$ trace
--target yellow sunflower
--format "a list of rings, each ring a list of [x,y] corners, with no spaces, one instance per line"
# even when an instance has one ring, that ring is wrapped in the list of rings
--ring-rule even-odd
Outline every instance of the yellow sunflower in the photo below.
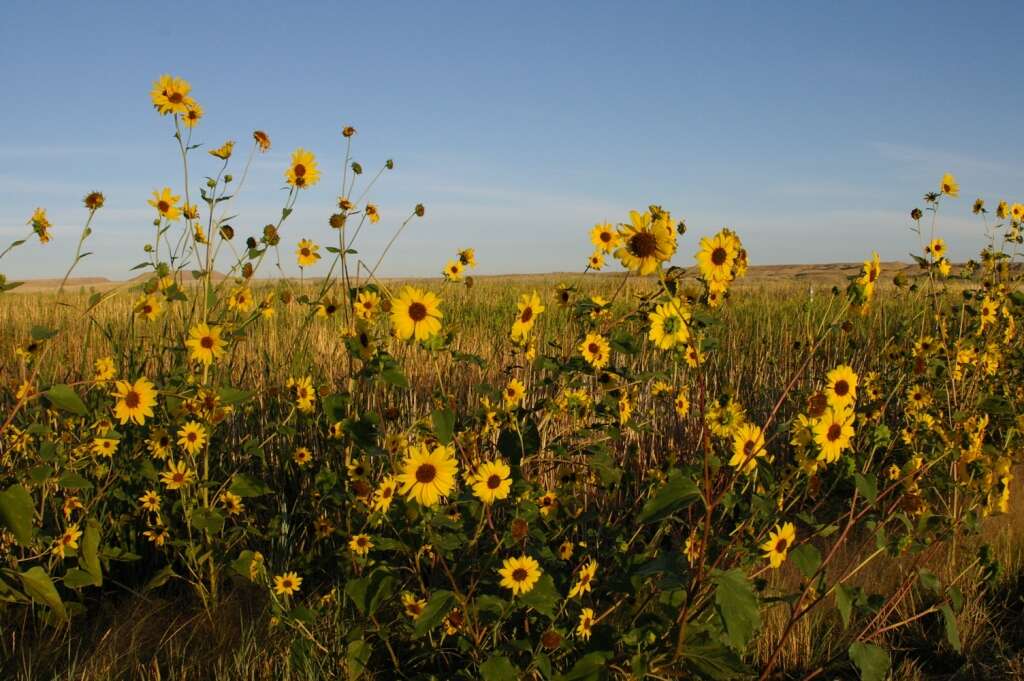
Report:
[[[595,622],[595,614],[593,608],[583,608],[579,617],[578,625],[575,630],[578,637],[586,642],[591,636],[593,626]]]
[[[464,267],[459,259],[449,260],[441,274],[449,281],[456,282],[461,280]]]
[[[169,461],[167,470],[161,473],[161,481],[171,490],[176,490],[191,484],[195,476],[194,472],[189,468],[185,462],[176,463],[173,461]]]
[[[369,535],[363,534],[355,534],[350,540],[348,545],[352,552],[359,556],[366,556],[374,546],[374,545]]]
[[[825,393],[828,399],[828,403],[835,408],[839,409],[855,403],[858,377],[851,367],[847,365],[840,365],[826,374],[826,382]]]
[[[425,506],[436,506],[441,498],[450,495],[455,487],[458,465],[454,457],[454,448],[440,445],[431,451],[423,443],[409,447],[401,475],[397,475],[397,481],[401,486],[399,492]]]
[[[115,418],[123,425],[130,421],[142,426],[146,418],[154,415],[152,408],[156,403],[157,395],[154,385],[144,377],[140,377],[134,384],[127,381],[116,381],[116,389],[113,395],[117,400],[114,409]]]
[[[371,505],[373,510],[386,513],[389,509],[395,495],[397,487],[397,482],[394,476],[387,476],[382,480],[373,494]]]
[[[228,306],[230,310],[236,311],[244,313],[251,311],[255,306],[254,296],[251,289],[247,286],[238,286],[230,294],[228,298]]]
[[[164,218],[170,221],[175,221],[179,219],[181,215],[181,211],[177,204],[180,199],[180,195],[173,195],[170,187],[164,187],[161,191],[152,191],[153,197],[147,203],[156,209],[160,218]]]
[[[163,75],[155,82],[151,91],[151,100],[154,106],[161,115],[174,114],[186,115],[190,106],[195,104],[189,94],[191,87],[186,80],[168,75]]]
[[[743,472],[749,474],[757,468],[757,459],[766,457],[764,434],[760,427],[751,423],[743,423],[735,429],[733,437],[733,454],[728,464],[736,469],[742,467]]]
[[[532,590],[542,573],[538,562],[530,556],[525,555],[518,557],[503,560],[503,567],[498,571],[501,577],[500,586],[510,589],[514,595],[522,595]]]
[[[621,224],[618,230],[621,242],[614,254],[626,268],[642,276],[653,273],[661,263],[670,260],[676,250],[676,237],[668,213],[660,213],[656,216],[652,216],[651,212],[640,213],[636,211],[630,211],[631,225]]]
[[[380,305],[380,296],[375,292],[370,290],[366,290],[359,293],[353,305],[354,312],[359,319],[370,320]]]
[[[203,116],[204,112],[202,108],[198,103],[193,100],[187,105],[187,110],[182,119],[186,127],[193,128]]]
[[[294,151],[291,158],[291,162],[285,174],[287,183],[299,189],[303,189],[316,184],[319,180],[320,174],[315,157],[313,153],[300,148]]]
[[[202,448],[206,442],[207,438],[206,432],[200,424],[193,421],[189,421],[182,426],[177,432],[178,438],[177,442],[187,452],[192,455],[197,454]]]
[[[593,333],[589,333],[579,347],[581,353],[586,361],[595,369],[600,369],[606,366],[610,359],[610,347],[608,342],[603,336]]]
[[[615,231],[610,223],[599,223],[594,226],[590,233],[590,238],[595,247],[597,253],[612,253],[619,244],[620,240],[619,234]]]
[[[277,595],[292,596],[300,590],[303,579],[294,572],[289,572],[274,577],[274,591]]]
[[[474,495],[486,504],[491,504],[498,500],[507,499],[511,490],[512,482],[510,477],[511,473],[509,466],[500,460],[490,461],[483,464],[476,469],[472,487]]]
[[[941,193],[954,198],[959,196],[959,186],[952,174],[945,173],[940,183],[940,189]]]
[[[813,426],[814,441],[818,444],[821,450],[817,459],[826,463],[832,463],[838,460],[843,451],[851,446],[851,442],[854,435],[854,415],[851,407],[847,406],[838,409],[830,407],[826,412]]]
[[[153,293],[142,297],[136,302],[134,309],[135,313],[145,318],[149,321],[153,321],[159,317],[162,311],[162,307],[161,298]]]
[[[298,242],[296,252],[297,260],[299,267],[306,267],[314,265],[321,257],[319,253],[319,246],[312,241],[307,239],[303,239]]]
[[[580,571],[576,582],[569,592],[567,598],[572,598],[578,595],[580,596],[592,590],[592,585],[597,569],[598,565],[596,561],[590,560]]]
[[[312,452],[306,447],[297,447],[293,453],[292,457],[295,463],[299,466],[304,466],[311,462],[312,458]]]
[[[441,329],[441,323],[442,313],[440,309],[440,302],[436,295],[430,292],[425,292],[407,285],[402,290],[397,297],[392,299],[391,320],[397,336],[403,340],[414,338],[418,340],[425,340],[439,333]]]
[[[312,378],[308,376],[299,379],[289,378],[285,386],[292,392],[299,410],[305,412],[312,412],[316,396],[316,391],[312,384]]]
[[[730,233],[723,230],[711,238],[705,237],[700,240],[700,251],[695,255],[702,277],[708,282],[730,282],[733,276],[732,271],[737,255],[737,249],[735,240]]]
[[[41,208],[36,208],[27,224],[31,225],[34,231],[38,236],[40,243],[44,244],[50,241],[49,229],[53,226],[47,217],[45,209]]]
[[[155,490],[147,490],[139,499],[140,504],[144,511],[159,512],[161,499],[159,493]]]
[[[215,149],[209,150],[208,153],[213,156],[222,160],[228,160],[233,153],[234,141],[232,140],[227,141],[221,146]]]
[[[525,396],[526,391],[523,383],[515,378],[511,378],[503,392],[504,402],[506,407],[513,408],[521,402]]]
[[[946,245],[943,239],[939,238],[932,239],[926,247],[926,252],[929,253],[933,260],[938,260],[942,259],[946,252]]]
[[[649,313],[650,328],[648,337],[660,349],[667,350],[678,344],[686,344],[689,339],[689,329],[687,323],[690,318],[690,312],[677,297],[668,302],[658,305],[653,313]]]
[[[208,366],[216,359],[224,355],[226,343],[221,336],[221,326],[210,326],[204,323],[199,323],[191,328],[189,337],[184,343],[190,350],[190,359]]]
[[[512,336],[513,340],[521,341],[527,338],[535,323],[538,315],[544,312],[545,308],[541,302],[540,298],[536,292],[522,294],[517,305],[518,310],[515,321],[512,328]]]
[[[776,525],[775,529],[770,532],[768,540],[761,545],[761,549],[765,552],[765,556],[769,561],[772,568],[778,568],[786,559],[788,553],[795,541],[796,537],[795,527],[792,523],[788,522],[781,526]]]

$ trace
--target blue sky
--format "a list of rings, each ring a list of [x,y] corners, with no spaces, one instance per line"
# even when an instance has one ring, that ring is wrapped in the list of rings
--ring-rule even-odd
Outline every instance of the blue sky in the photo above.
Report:
[[[595,222],[625,220],[629,210],[658,202],[690,225],[675,261],[689,265],[699,237],[729,225],[741,234],[755,264],[860,260],[877,248],[885,259],[904,259],[916,243],[907,214],[947,171],[957,174],[963,196],[945,205],[939,228],[956,260],[977,254],[983,227],[969,212],[974,197],[1024,201],[1024,167],[1020,160],[1020,28],[1024,23],[1022,3],[622,3],[174,3],[17,3],[6,8],[0,38],[4,103],[0,133],[0,238],[5,243],[21,235],[34,207],[45,206],[55,224],[53,243],[27,246],[0,262],[8,277],[59,276],[69,263],[85,212],[79,200],[93,188],[108,196],[78,274],[125,278],[151,232],[150,191],[166,185],[180,191],[182,180],[170,120],[153,112],[147,92],[163,72],[187,78],[206,113],[194,137],[211,148],[231,138],[247,149],[253,128],[269,132],[274,148],[254,164],[233,225],[242,236],[254,233],[279,212],[287,155],[298,146],[317,152],[325,178],[303,194],[283,235],[288,245],[305,236],[322,243],[334,238],[326,222],[336,197],[344,148],[339,132],[344,123],[358,127],[354,157],[370,172],[392,157],[397,164],[373,192],[384,219],[360,236],[360,255],[373,261],[393,230],[418,201],[426,204],[427,218],[414,223],[388,259],[384,274],[434,275],[459,247],[475,246],[482,274],[581,269],[590,249],[586,233]],[[213,159],[199,155],[195,167],[201,175],[213,170]]]

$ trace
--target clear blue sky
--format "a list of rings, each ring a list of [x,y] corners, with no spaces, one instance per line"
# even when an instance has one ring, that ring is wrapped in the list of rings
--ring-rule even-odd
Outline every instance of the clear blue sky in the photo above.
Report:
[[[274,149],[255,164],[234,225],[245,237],[277,215],[288,153],[299,145],[317,152],[325,173],[321,184],[304,193],[283,235],[289,246],[302,237],[332,239],[326,220],[336,197],[343,151],[340,127],[357,126],[356,158],[370,171],[391,156],[397,163],[375,194],[384,218],[357,248],[373,260],[399,220],[419,201],[428,209],[395,249],[385,274],[435,274],[458,247],[476,246],[481,273],[580,270],[590,249],[586,232],[595,222],[625,220],[628,210],[657,202],[687,220],[692,231],[681,241],[677,264],[691,265],[698,237],[728,225],[740,232],[755,264],[860,260],[876,247],[885,259],[905,259],[914,242],[907,214],[947,171],[957,174],[963,196],[947,204],[940,228],[955,259],[971,258],[980,247],[981,227],[969,213],[974,197],[1024,201],[1024,166],[1020,162],[1024,5],[1018,2],[558,3],[226,3],[22,3],[6,6],[0,33],[3,103],[0,130],[0,237],[5,243],[25,232],[24,223],[37,205],[47,207],[55,226],[53,243],[33,244],[0,261],[0,272],[19,277],[59,275],[68,263],[85,213],[79,199],[91,189],[103,190],[109,202],[96,218],[93,251],[77,272],[124,279],[151,233],[149,192],[160,186],[183,187],[169,120],[153,112],[147,92],[163,72],[186,77],[206,113],[195,135],[210,148],[231,137],[247,150],[253,128],[269,131]],[[198,158],[200,172],[214,168],[209,156]]]

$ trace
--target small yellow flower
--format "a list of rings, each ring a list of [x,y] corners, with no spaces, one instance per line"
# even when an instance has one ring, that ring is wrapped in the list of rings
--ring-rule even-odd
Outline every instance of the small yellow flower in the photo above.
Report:
[[[161,482],[171,490],[177,490],[189,485],[194,480],[195,474],[187,465],[185,462],[179,462],[169,461],[167,470],[161,473]]]
[[[307,447],[298,447],[293,453],[292,457],[295,463],[300,466],[304,466],[312,461],[312,453]]]
[[[194,455],[198,453],[206,443],[207,437],[205,430],[201,425],[193,421],[189,421],[182,426],[178,431],[178,443],[189,454]]]
[[[504,402],[507,408],[514,408],[521,402],[525,396],[526,390],[524,384],[516,378],[512,378],[508,383],[503,392]]]
[[[792,523],[788,522],[781,526],[776,525],[775,529],[770,532],[768,540],[761,545],[761,549],[765,552],[765,556],[769,561],[770,565],[773,569],[779,567],[786,559],[788,552],[792,547],[795,541],[796,537],[795,527]]]
[[[589,332],[579,347],[581,353],[586,361],[595,369],[600,369],[606,366],[610,359],[610,346],[607,340],[603,336]]]
[[[54,554],[61,558],[65,558],[65,552],[69,549],[75,549],[79,548],[78,539],[83,535],[77,524],[68,525],[68,527],[56,541],[53,550]]]
[[[620,236],[614,229],[610,223],[598,223],[592,229],[590,233],[591,241],[596,248],[595,255],[612,253],[619,244],[620,240]]]
[[[93,377],[96,382],[104,382],[112,380],[116,375],[116,370],[113,359],[108,356],[96,359],[94,363],[94,372]]]
[[[144,510],[152,512],[159,512],[161,499],[159,493],[155,490],[149,490],[139,498],[139,502]]]
[[[299,241],[296,249],[297,261],[300,267],[306,267],[314,265],[321,257],[319,253],[319,245],[307,239],[303,239]]]
[[[147,202],[156,209],[160,218],[164,218],[170,221],[177,221],[181,216],[181,211],[177,204],[180,199],[179,195],[173,195],[170,188],[164,187],[162,190],[153,192],[153,198]]]
[[[477,468],[473,477],[474,481],[472,487],[474,495],[486,504],[491,504],[498,500],[507,499],[511,491],[512,481],[510,477],[511,473],[509,466],[500,460],[486,462]]]
[[[278,595],[287,596],[291,596],[299,591],[303,580],[296,572],[288,572],[274,577],[274,592]]]
[[[113,395],[117,400],[114,409],[115,418],[123,425],[131,421],[139,425],[143,425],[148,417],[154,417],[153,407],[157,401],[157,393],[154,385],[146,377],[141,377],[133,383],[126,381],[116,381],[116,389]]]
[[[27,224],[31,225],[39,240],[43,244],[50,242],[49,229],[53,226],[47,218],[45,209],[41,208],[36,208]]]
[[[221,147],[210,150],[208,153],[213,156],[224,160],[228,160],[232,154],[233,151],[234,141],[230,140],[224,143]]]
[[[595,614],[592,608],[584,608],[581,612],[576,630],[577,636],[583,640],[589,640],[595,620]]]
[[[594,578],[595,577],[598,565],[596,561],[590,560],[580,571],[576,582],[568,594],[567,598],[572,598],[576,596],[580,596],[591,591]]]
[[[542,573],[538,562],[530,556],[525,555],[518,557],[503,560],[503,566],[499,571],[501,578],[500,585],[511,590],[514,596],[525,594],[532,590]]]
[[[285,174],[287,183],[299,189],[304,189],[315,184],[319,181],[320,174],[315,157],[312,153],[301,148],[294,151],[288,168]]]
[[[369,535],[363,534],[357,534],[352,537],[349,542],[349,547],[357,556],[366,556],[374,546]]]
[[[941,193],[954,198],[959,196],[959,186],[952,174],[945,173],[940,183],[940,189]]]
[[[224,355],[227,343],[222,339],[220,326],[210,326],[205,323],[199,323],[191,328],[189,337],[184,343],[190,350],[190,359],[208,366],[216,359]]]

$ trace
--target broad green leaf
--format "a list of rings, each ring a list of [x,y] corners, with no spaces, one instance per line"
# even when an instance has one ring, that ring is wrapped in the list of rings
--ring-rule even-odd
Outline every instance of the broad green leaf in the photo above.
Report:
[[[249,400],[252,396],[251,392],[230,387],[224,387],[219,390],[219,396],[222,403],[226,405],[233,405],[240,404]]]
[[[544,573],[539,579],[532,589],[520,597],[521,602],[552,619],[556,616],[557,607],[561,597],[550,574]]]
[[[730,644],[736,651],[743,651],[761,624],[758,602],[751,583],[743,571],[738,568],[724,572],[718,571],[712,573],[711,577],[716,586],[715,597],[716,609],[723,623]]]
[[[940,608],[944,620],[944,624],[947,640],[957,653],[962,652],[962,647],[955,613],[948,603],[944,603]]]
[[[63,410],[80,416],[84,416],[88,413],[85,405],[72,388],[64,384],[56,384],[44,393],[47,399],[56,407]]]
[[[433,410],[432,416],[433,430],[441,444],[448,445],[452,440],[454,435],[455,419],[455,412],[449,408]]]
[[[59,484],[62,488],[70,490],[88,490],[93,488],[93,484],[89,480],[74,472],[66,472],[59,480]]]
[[[693,504],[700,496],[699,490],[693,481],[680,470],[675,470],[670,473],[667,482],[645,504],[637,519],[641,523],[652,523],[659,522],[672,514]]]
[[[33,501],[28,491],[19,484],[15,483],[0,493],[0,518],[14,536],[19,545],[26,546],[30,543],[34,532],[32,520],[34,512]]]
[[[855,476],[855,485],[858,492],[870,502],[874,502],[877,497],[878,491],[877,486],[877,482],[875,478],[868,478],[858,473]]]
[[[790,553],[790,558],[800,571],[808,578],[812,577],[816,572],[821,564],[821,555],[818,549],[812,544],[805,543],[800,545]]]
[[[346,650],[346,673],[348,681],[355,681],[364,674],[372,652],[372,648],[368,642],[362,639],[357,639],[349,643]]]
[[[861,681],[885,681],[891,662],[889,652],[874,644],[859,642],[854,642],[848,649],[849,656],[859,670]]]
[[[79,566],[92,577],[94,586],[102,586],[103,582],[102,570],[99,558],[100,530],[99,522],[91,518],[87,523],[83,534],[79,556]]]
[[[243,473],[236,473],[233,477],[230,489],[231,492],[241,497],[255,497],[270,493],[272,490],[262,482],[254,478]]]
[[[403,372],[397,367],[397,366],[393,366],[382,369],[380,376],[383,381],[388,384],[403,388],[408,388],[409,384],[408,380]]]
[[[70,568],[65,574],[62,579],[65,586],[69,588],[79,588],[95,585],[95,578],[88,572],[79,568]]]
[[[213,533],[219,532],[223,527],[225,522],[224,518],[216,509],[208,508],[198,508],[192,513],[191,520],[193,527]]]
[[[556,677],[557,681],[597,681],[605,676],[606,661],[612,657],[612,653],[605,651],[596,651],[588,654],[579,659],[569,671]]]
[[[36,566],[19,574],[24,591],[34,600],[49,607],[60,619],[67,620],[67,614],[63,603],[50,577],[42,567]]]
[[[413,630],[413,637],[418,638],[439,625],[443,619],[454,606],[456,601],[453,593],[445,590],[439,590],[432,593],[423,611],[415,620]]]
[[[716,638],[712,638],[707,630],[695,625],[689,625],[683,649],[683,658],[688,669],[695,671],[700,677],[720,681],[747,677],[749,673],[739,656]]]
[[[479,668],[480,674],[483,681],[519,681],[520,677],[520,672],[507,657],[495,654],[492,654]]]
[[[345,593],[351,598],[361,614],[368,616],[373,615],[380,603],[392,594],[397,584],[397,580],[386,571],[378,568],[366,576],[358,579],[349,580],[344,587]]]
[[[849,625],[852,609],[856,593],[854,589],[843,584],[837,584],[835,588],[835,602],[843,621],[845,629]]]

